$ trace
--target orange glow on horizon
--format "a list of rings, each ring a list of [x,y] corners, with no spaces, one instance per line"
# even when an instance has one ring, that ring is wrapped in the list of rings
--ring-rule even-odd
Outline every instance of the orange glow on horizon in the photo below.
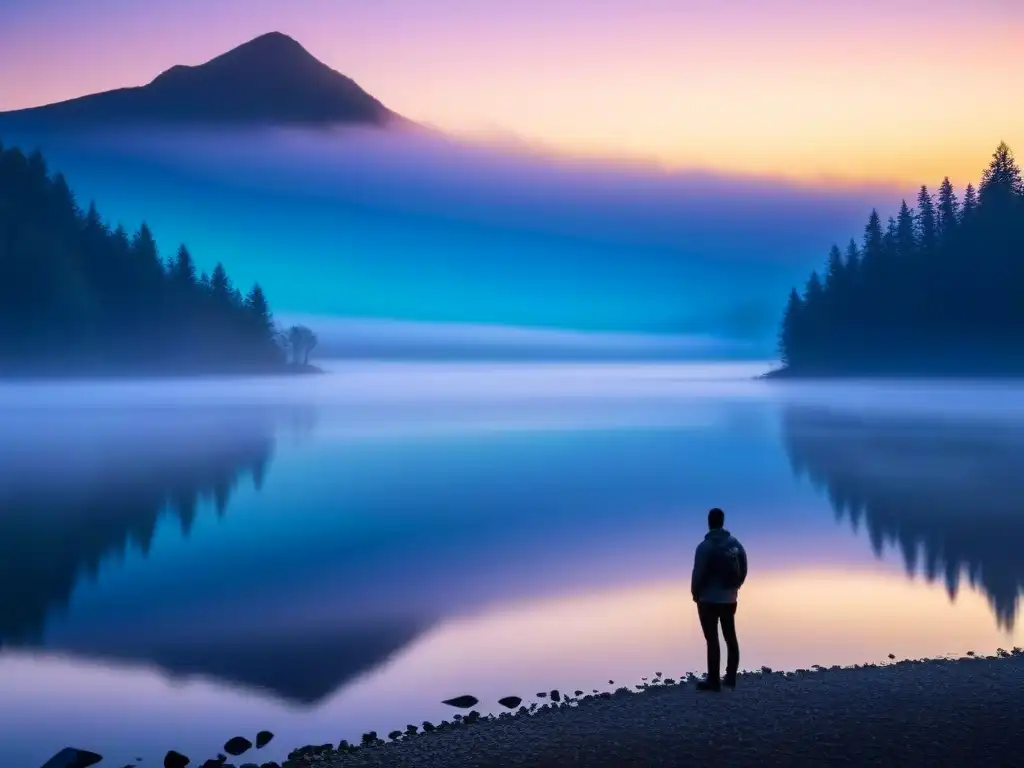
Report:
[[[394,661],[354,687],[372,688],[377,696],[398,695],[398,690],[435,690],[439,684],[476,691],[508,689],[520,678],[531,685],[596,685],[612,673],[618,685],[631,686],[660,669],[669,677],[704,669],[704,643],[686,583],[660,581],[586,595],[571,595],[519,602],[446,622],[407,649]],[[889,652],[904,659],[976,652],[989,653],[1023,643],[1024,634],[1019,626],[1009,634],[999,628],[985,597],[965,585],[952,604],[942,585],[907,579],[898,569],[888,574],[869,568],[812,568],[760,574],[744,588],[737,620],[744,669],[767,665],[779,669],[886,661]]]
[[[110,20],[67,11],[57,57],[37,41],[57,39],[53,18],[15,19],[6,38],[0,34],[0,71],[17,71],[15,83],[0,89],[0,109],[25,107],[147,81],[171,65],[200,63],[258,34],[277,29],[293,36],[325,63],[343,72],[400,114],[459,135],[506,135],[563,153],[641,159],[661,166],[831,184],[882,183],[935,188],[947,174],[959,188],[978,179],[996,145],[1004,140],[1024,155],[1024,101],[1017,97],[1019,74],[1024,66],[1024,11],[996,0],[968,4],[946,0],[864,0],[813,5],[787,0],[774,4],[737,0],[726,8],[682,1],[638,0],[587,6],[567,0],[545,4],[540,18],[530,7],[463,6],[458,12],[425,13],[399,0],[393,9],[311,0],[303,13],[268,2],[239,15],[233,0],[221,0],[204,11],[204,32],[196,35],[195,19],[159,2],[117,12],[118,45],[105,44],[97,24],[110,35]]]

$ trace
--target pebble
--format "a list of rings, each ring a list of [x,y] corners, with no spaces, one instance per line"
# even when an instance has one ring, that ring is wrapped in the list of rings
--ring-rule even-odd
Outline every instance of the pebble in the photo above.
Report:
[[[869,664],[787,673],[764,669],[740,674],[736,691],[698,694],[693,686],[666,678],[663,685],[642,684],[640,693],[626,688],[564,701],[557,689],[537,696],[556,703],[518,707],[518,712],[484,716],[476,710],[435,726],[428,722],[389,732],[390,744],[371,731],[362,736],[362,748],[343,742],[293,749],[286,762],[245,763],[240,768],[493,768],[519,765],[536,767],[584,765],[596,768],[684,766],[715,763],[737,768],[884,764],[907,766],[1020,765],[1018,750],[1024,731],[1024,651],[1015,646],[1012,651],[960,659],[907,660],[888,665]],[[42,768],[86,768],[103,759],[96,754],[66,747]],[[249,740],[237,735],[225,744],[225,751],[237,756],[253,746]],[[172,750],[163,760],[167,768],[185,768],[190,759]],[[479,701],[468,694],[443,703],[468,709]],[[231,768],[223,754],[202,764],[202,768]],[[257,749],[267,745],[274,734],[261,730],[256,737]],[[498,702],[510,710],[522,702],[514,695]]]
[[[896,765],[911,766],[1021,765],[1018,755],[1024,728],[1024,655],[1011,655],[966,660],[835,669],[800,675],[741,674],[737,690],[698,694],[692,685],[653,686],[644,691],[581,701],[577,706],[547,707],[534,714],[485,719],[460,728],[401,739],[384,747],[326,756],[319,768],[500,768],[504,766],[588,766],[595,768],[687,766],[713,763],[738,768],[761,766]]]

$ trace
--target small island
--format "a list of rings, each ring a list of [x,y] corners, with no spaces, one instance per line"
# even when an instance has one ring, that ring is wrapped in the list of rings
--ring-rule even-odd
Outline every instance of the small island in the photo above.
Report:
[[[51,174],[43,155],[0,146],[0,377],[32,377],[302,373],[320,371],[309,363],[309,353],[316,345],[316,335],[301,325],[282,332],[275,325],[266,296],[258,283],[243,297],[219,262],[209,275],[199,274],[189,250],[182,244],[171,258],[161,259],[155,237],[144,222],[132,236],[121,226],[111,229],[92,203],[83,213],[62,174]]]
[[[822,277],[814,270],[802,292],[791,290],[779,333],[780,369],[768,373],[769,377],[931,376],[958,377],[1024,377],[1024,183],[1009,146],[1000,143],[977,188],[968,183],[960,200],[947,176],[934,199],[926,186],[920,188],[915,209],[904,202],[884,226],[877,210],[872,210],[860,245],[852,238],[844,251],[833,245]]]

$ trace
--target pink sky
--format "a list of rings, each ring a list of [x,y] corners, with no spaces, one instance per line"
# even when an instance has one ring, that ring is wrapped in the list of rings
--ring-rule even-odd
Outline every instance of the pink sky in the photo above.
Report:
[[[324,62],[349,75],[397,112],[457,133],[514,136],[565,152],[642,157],[670,166],[800,177],[937,183],[945,173],[961,183],[976,179],[998,141],[1024,147],[1024,101],[1018,95],[1024,60],[1024,4],[1009,0],[836,0],[824,4],[793,0],[737,0],[719,5],[696,0],[530,0],[484,3],[461,0],[298,0],[289,4],[273,0],[101,0],[73,4],[58,0],[5,0],[0,18],[0,110],[31,106],[125,85],[143,84],[174,63],[197,64],[265,31],[278,30],[293,36]]]

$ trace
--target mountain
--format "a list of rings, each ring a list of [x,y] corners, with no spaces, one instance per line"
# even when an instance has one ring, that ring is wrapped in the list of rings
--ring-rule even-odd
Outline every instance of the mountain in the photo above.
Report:
[[[33,108],[0,113],[0,126],[68,128],[146,123],[260,125],[356,125],[381,126],[407,122],[361,88],[357,83],[320,62],[295,40],[277,31],[251,40],[197,67],[177,65],[159,75],[149,85],[118,89]]]

